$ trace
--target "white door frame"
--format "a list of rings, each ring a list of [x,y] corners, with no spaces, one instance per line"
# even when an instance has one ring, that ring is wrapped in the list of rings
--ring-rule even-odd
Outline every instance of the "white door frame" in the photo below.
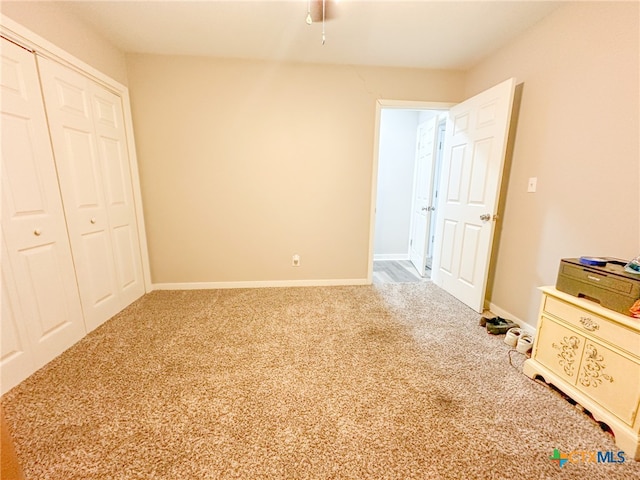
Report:
[[[436,149],[437,153],[434,159],[434,163],[433,184],[431,204],[434,208],[437,205],[438,195],[440,187],[439,176],[441,171],[442,159],[444,152],[444,145],[446,129],[446,116],[440,115],[438,118],[438,122],[436,127],[438,131],[436,137],[439,144]],[[431,216],[430,223],[430,227],[427,250],[427,258],[432,260],[434,252],[434,238],[436,229],[437,211]]]
[[[18,23],[0,13],[0,34],[15,43],[37,53],[42,56],[53,60],[81,73],[119,95],[122,99],[128,152],[130,157],[130,171],[134,198],[136,219],[138,232],[145,290],[147,293],[153,290],[151,280],[149,259],[145,226],[143,212],[138,166],[133,131],[129,92],[127,87],[62,49]]]
[[[368,260],[367,283],[370,284],[373,282],[373,269],[374,247],[375,226],[377,191],[380,131],[381,109],[430,110],[448,110],[457,103],[439,102],[411,101],[401,100],[379,99],[376,102],[376,109],[374,139],[374,146],[372,166],[371,181],[370,220],[369,245]]]

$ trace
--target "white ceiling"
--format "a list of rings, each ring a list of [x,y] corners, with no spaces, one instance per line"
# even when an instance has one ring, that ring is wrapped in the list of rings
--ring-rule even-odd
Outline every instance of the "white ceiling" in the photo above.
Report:
[[[467,69],[514,38],[560,6],[564,2],[528,1],[444,1],[340,0],[332,7],[336,17],[326,22],[326,45],[321,44],[322,25],[318,22],[308,26],[305,22],[308,0],[265,0],[259,1],[237,0],[181,1],[176,0],[116,1],[83,1],[59,2],[85,21],[125,52],[189,55],[276,60],[302,62],[446,69]]]

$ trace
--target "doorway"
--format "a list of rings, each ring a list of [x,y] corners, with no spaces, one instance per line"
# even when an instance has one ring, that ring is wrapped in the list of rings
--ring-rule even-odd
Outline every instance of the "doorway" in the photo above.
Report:
[[[375,203],[375,224],[372,262],[370,266],[374,283],[399,283],[421,281],[430,277],[438,185],[439,163],[442,157],[447,105],[419,103],[383,106],[379,110],[377,147],[377,177]],[[429,131],[425,130],[425,124],[430,125]]]
[[[440,189],[437,204],[438,211],[433,249],[432,279],[434,283],[476,311],[482,313],[490,274],[489,269],[495,237],[496,223],[501,217],[503,171],[510,160],[523,84],[516,85],[516,78],[510,78],[455,105],[418,105],[412,102],[378,100],[376,107],[376,120],[371,197],[368,281],[372,282],[376,220],[378,168],[379,164],[381,112],[386,107],[430,110],[448,110]]]

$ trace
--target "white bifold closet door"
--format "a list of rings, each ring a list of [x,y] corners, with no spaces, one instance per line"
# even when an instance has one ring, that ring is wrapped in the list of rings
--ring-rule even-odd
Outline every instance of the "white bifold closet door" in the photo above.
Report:
[[[2,92],[1,110],[2,140],[1,152],[2,166],[2,289],[1,354],[0,363],[2,394],[86,335],[72,258],[46,120],[34,54],[2,38],[0,81]]]
[[[59,180],[87,331],[92,330],[145,293],[129,161],[121,97],[81,74],[49,59],[38,57],[42,89]]]

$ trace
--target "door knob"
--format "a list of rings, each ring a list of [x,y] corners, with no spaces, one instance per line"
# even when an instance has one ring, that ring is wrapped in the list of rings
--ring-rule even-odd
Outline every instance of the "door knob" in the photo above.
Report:
[[[491,215],[489,214],[482,214],[484,215],[480,215],[480,220],[485,221],[487,221],[491,219]]]
[[[428,211],[428,207],[423,207],[422,206],[421,211]]]
[[[429,211],[435,211],[436,208],[434,206],[430,206],[426,209]]]

